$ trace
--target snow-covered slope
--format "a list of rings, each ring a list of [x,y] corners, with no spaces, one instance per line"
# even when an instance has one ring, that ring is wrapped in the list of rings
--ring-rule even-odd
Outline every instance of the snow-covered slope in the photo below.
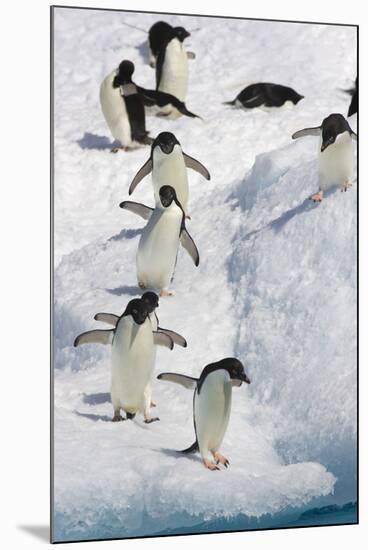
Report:
[[[204,117],[204,121],[182,118],[174,122],[151,118],[146,123],[153,136],[166,129],[175,133],[187,153],[203,162],[211,172],[211,182],[190,171],[190,231],[200,251],[201,263],[196,269],[184,250],[180,250],[173,288],[176,296],[160,300],[160,323],[186,336],[189,348],[158,349],[156,372],[171,370],[197,376],[207,363],[234,354],[245,363],[252,385],[234,389],[232,414],[222,449],[232,464],[228,470],[214,473],[204,470],[198,456],[182,456],[173,451],[193,443],[192,392],[157,380],[153,390],[160,422],[146,426],[140,418],[120,424],[111,423],[109,348],[91,345],[76,349],[71,346],[78,332],[101,326],[92,319],[96,311],[122,312],[129,299],[140,294],[136,285],[135,256],[143,221],[117,206],[126,198],[130,181],[150,153],[148,149],[114,155],[109,153],[110,137],[98,104],[100,80],[125,57],[136,63],[135,82],[154,89],[154,72],[148,67],[143,33],[124,24],[147,28],[159,18],[152,15],[57,9],[55,21],[55,483],[56,539],[96,538],[153,533],[221,516],[230,517],[240,513],[257,517],[305,504],[336,491],[336,501],[354,499],[356,344],[356,184],[346,193],[335,192],[317,207],[306,199],[317,188],[316,142],[312,137],[292,142],[290,136],[295,130],[320,123],[329,112],[347,112],[349,98],[338,89],[348,87],[355,76],[355,29],[342,27],[168,16],[164,20],[195,30],[187,47],[198,55],[191,63],[187,107]],[[232,98],[248,83],[259,80],[288,84],[307,97],[294,109],[246,112],[220,104]],[[153,196],[150,178],[144,180],[131,198],[152,205]]]

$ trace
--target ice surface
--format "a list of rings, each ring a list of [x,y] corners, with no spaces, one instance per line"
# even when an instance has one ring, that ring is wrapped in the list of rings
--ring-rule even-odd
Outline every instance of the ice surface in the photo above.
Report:
[[[187,339],[189,348],[157,349],[156,373],[172,370],[196,377],[207,363],[234,354],[244,362],[253,384],[233,390],[233,409],[221,452],[232,462],[228,471],[206,472],[197,456],[183,456],[173,452],[193,443],[192,392],[157,380],[153,392],[161,422],[146,426],[140,418],[119,424],[111,423],[109,347],[93,345],[72,348],[77,333],[102,326],[92,318],[99,310],[121,314],[129,300],[140,293],[136,285],[135,256],[143,221],[118,206],[127,197],[128,184],[149,155],[149,149],[110,155],[111,138],[99,108],[98,93],[101,79],[125,57],[136,63],[135,81],[144,87],[154,87],[154,72],[147,64],[144,34],[123,23],[148,29],[157,16],[57,9],[55,22],[55,487],[56,537],[72,539],[146,534],[218,517],[233,517],[240,514],[257,517],[300,506],[331,493],[342,483],[346,489],[345,499],[354,498],[354,472],[356,424],[356,184],[346,193],[334,192],[317,207],[306,199],[317,189],[317,140],[309,138],[292,142],[290,135],[298,129],[319,124],[330,112],[347,112],[350,97],[340,92],[355,79],[356,44],[354,28],[169,16],[164,20],[200,31],[193,33],[187,46],[197,57],[191,64],[187,107],[205,118],[205,122],[184,118],[173,122],[148,117],[147,126],[153,136],[165,130],[174,132],[186,152],[206,165],[212,174],[209,183],[194,171],[189,171],[191,221],[186,224],[199,249],[201,264],[196,269],[185,251],[180,250],[173,288],[176,296],[161,300],[158,312],[162,326],[177,331]],[[290,85],[307,97],[293,109],[244,112],[220,104],[235,97],[247,83],[264,80]],[[139,185],[132,199],[153,206],[152,184],[149,176]]]

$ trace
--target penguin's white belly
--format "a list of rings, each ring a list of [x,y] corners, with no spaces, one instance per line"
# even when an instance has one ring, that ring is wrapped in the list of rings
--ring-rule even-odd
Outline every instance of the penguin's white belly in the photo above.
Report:
[[[156,204],[159,204],[159,191],[162,186],[166,185],[171,186],[175,189],[177,197],[185,212],[187,214],[188,196],[189,192],[188,185],[187,171],[181,150],[176,146],[170,154],[164,156],[160,159],[156,160],[156,155],[154,159],[154,168],[152,174],[152,179],[154,191],[154,195]]]
[[[113,81],[117,71],[113,71],[103,81],[100,88],[100,100],[102,111],[108,126],[113,137],[120,142],[123,146],[127,146],[131,145],[131,130],[128,115],[126,108],[124,99],[121,96],[119,88],[113,88]]]
[[[346,132],[340,137],[338,137],[335,143],[326,148],[324,151],[319,153],[319,165],[320,187],[322,190],[326,190],[336,186],[340,186],[347,182],[351,182],[353,174],[353,147],[350,135]]]
[[[138,411],[143,411],[144,403],[144,393],[147,386],[150,382],[153,374],[155,351],[153,338],[151,321],[147,318],[143,324],[138,326],[133,321],[131,317],[121,319],[115,333],[112,348],[112,368],[111,391],[113,403],[118,401],[123,409],[127,412],[134,413]]]
[[[179,40],[175,38],[176,39],[171,40],[166,49],[160,82],[158,89],[161,91],[172,94],[184,103],[187,94],[188,80],[188,60],[186,52]]]
[[[228,372],[219,370],[208,375],[201,388],[199,396],[196,392],[194,403],[194,409],[197,438],[201,454],[205,459],[209,451],[217,451],[221,445],[228,423],[231,409],[232,389],[231,381]]]
[[[142,284],[147,288],[164,289],[168,289],[175,267],[176,259],[178,250],[182,216],[182,210],[173,203],[170,207],[165,210],[156,209],[153,213],[148,223],[144,229],[139,243],[137,255],[137,274],[138,282]]]

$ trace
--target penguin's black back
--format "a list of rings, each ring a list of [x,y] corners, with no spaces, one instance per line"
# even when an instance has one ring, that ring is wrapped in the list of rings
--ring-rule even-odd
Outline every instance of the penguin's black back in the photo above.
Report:
[[[171,25],[163,21],[159,21],[152,26],[149,31],[149,42],[150,48],[154,56],[156,57],[163,44],[167,41],[170,35],[173,28]]]
[[[148,132],[146,131],[144,101],[136,89],[136,93],[131,94],[123,97],[126,107],[130,125],[131,129],[131,136],[132,140],[139,142],[143,142],[147,136]]]
[[[303,97],[294,90],[292,88],[277,84],[269,83],[258,83],[245,87],[236,98],[246,107],[249,108],[257,107],[263,105],[267,107],[281,107],[287,100],[292,101],[295,105]]]

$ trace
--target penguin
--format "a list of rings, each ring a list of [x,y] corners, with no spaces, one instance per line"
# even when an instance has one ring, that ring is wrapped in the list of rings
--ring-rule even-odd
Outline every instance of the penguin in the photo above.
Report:
[[[196,439],[193,445],[179,452],[185,453],[200,452],[205,467],[211,470],[219,470],[217,464],[221,464],[228,468],[229,460],[218,452],[223,440],[228,424],[231,410],[232,392],[232,386],[241,386],[243,382],[250,384],[250,380],[245,372],[243,364],[237,358],[226,358],[217,362],[209,364],[203,369],[199,379],[175,373],[161,373],[156,377],[160,380],[165,380],[179,384],[188,389],[194,389],[193,410],[193,420]]]
[[[161,47],[157,56],[156,71],[156,89],[173,95],[184,103],[186,97],[188,84],[188,57],[183,45],[184,40],[191,34],[182,27],[174,27],[171,31],[169,36]]]
[[[137,90],[142,97],[145,108],[146,115],[151,116],[149,115],[163,117],[170,119],[175,119],[182,115],[192,118],[198,118],[202,120],[201,117],[188,110],[185,104],[172,95],[161,91],[146,89],[137,85]]]
[[[205,179],[210,180],[210,175],[208,171],[200,162],[183,152],[180,144],[175,135],[169,132],[161,132],[152,143],[150,157],[137,173],[130,184],[129,191],[129,195],[131,195],[140,181],[151,172],[156,205],[160,204],[159,195],[159,190],[162,186],[169,185],[175,188],[177,197],[188,218],[188,196],[189,194],[187,172],[186,167],[193,169],[203,176]]]
[[[168,40],[169,40],[173,30],[173,27],[169,24],[163,21],[159,21],[153,24],[149,30],[149,39],[148,37],[150,55],[149,58],[149,64],[153,69],[156,65],[157,57],[161,48],[165,45]],[[195,58],[194,52],[187,52],[187,57],[191,59]],[[188,36],[190,35],[188,32]]]
[[[296,105],[304,96],[299,94],[294,90],[292,88],[281,85],[270,83],[257,83],[248,86],[241,91],[233,101],[225,102],[224,104],[242,107],[249,109],[263,106],[268,108],[273,107],[280,107],[284,105]]]
[[[352,96],[347,116],[349,117],[358,112],[358,78],[356,78],[355,83],[355,87],[346,91]]]
[[[322,202],[324,192],[337,186],[339,186],[341,190],[346,192],[348,188],[352,186],[353,168],[354,161],[352,139],[356,140],[357,136],[343,115],[338,113],[333,113],[323,120],[321,126],[304,129],[296,132],[292,135],[292,139],[296,139],[302,137],[311,135],[320,137],[319,154],[319,191],[310,197],[314,202]]]
[[[147,291],[140,298],[146,305],[148,310],[153,332],[158,332],[166,334],[172,339],[174,343],[182,347],[187,347],[187,342],[185,338],[176,332],[159,326],[159,320],[157,315],[155,309],[159,307],[159,297],[155,292]],[[106,323],[115,327],[116,326],[120,316],[110,313],[99,312],[94,317],[95,320]]]
[[[159,345],[167,347],[172,350],[174,345],[172,340],[168,335],[152,331],[152,326],[149,317],[149,309],[142,299],[132,299],[128,304],[124,312],[118,319],[114,328],[107,330],[93,330],[80,334],[74,341],[74,347],[88,343],[98,343],[112,346],[111,361],[111,398],[114,414],[112,421],[116,422],[134,418],[137,412],[144,414],[144,423],[150,423],[159,420],[159,417],[150,417],[151,395],[151,384],[154,367],[155,351],[154,346]],[[122,417],[120,413],[121,409],[125,411],[126,417]]]
[[[134,71],[134,65],[131,61],[125,60],[120,63],[119,68],[108,75],[103,81],[100,88],[100,101],[103,114],[114,139],[120,143],[120,147],[113,148],[112,152],[118,152],[119,148],[126,151],[152,143],[152,139],[148,137],[145,124],[145,111],[143,99],[137,90],[136,86],[132,80],[132,76]]]
[[[154,209],[138,203],[127,201],[121,202],[120,207],[137,214],[149,221],[144,228],[139,242],[136,260],[138,285],[143,289],[150,288],[159,289],[161,296],[170,296],[169,286],[173,276],[176,264],[179,242],[187,250],[195,265],[199,266],[199,254],[195,243],[185,228],[185,214],[183,208],[178,199],[174,188],[166,185],[159,189],[159,202]]]

